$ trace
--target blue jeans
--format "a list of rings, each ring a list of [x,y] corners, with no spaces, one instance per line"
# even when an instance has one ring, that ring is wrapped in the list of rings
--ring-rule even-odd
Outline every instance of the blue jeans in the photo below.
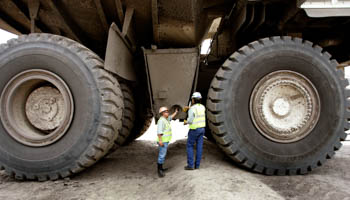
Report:
[[[205,128],[197,128],[199,129],[192,130],[190,129],[188,134],[187,147],[187,166],[192,167],[193,169],[194,163],[194,146],[196,143],[196,154],[195,167],[198,168],[199,168],[202,155],[203,141],[203,137],[205,132]]]
[[[158,160],[158,164],[162,164],[164,163],[167,152],[167,148],[169,143],[167,142],[163,142],[163,147],[159,145],[159,151]]]

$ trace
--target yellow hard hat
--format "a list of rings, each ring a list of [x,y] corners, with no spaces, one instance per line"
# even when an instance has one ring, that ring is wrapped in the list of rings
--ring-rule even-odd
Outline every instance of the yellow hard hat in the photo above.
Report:
[[[161,113],[165,111],[168,111],[168,108],[166,107],[162,107],[159,109],[159,113]]]

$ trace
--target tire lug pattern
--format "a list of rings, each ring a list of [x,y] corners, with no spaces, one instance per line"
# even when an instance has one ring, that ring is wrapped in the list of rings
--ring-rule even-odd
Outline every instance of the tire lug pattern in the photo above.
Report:
[[[117,79],[110,73],[103,69],[104,64],[101,58],[84,46],[74,41],[64,37],[56,35],[41,33],[42,34],[35,33],[28,35],[20,35],[17,39],[13,39],[4,44],[0,45],[0,53],[21,44],[28,43],[42,42],[49,43],[65,48],[66,51],[74,54],[84,61],[88,69],[91,73],[100,95],[101,109],[99,114],[100,118],[94,140],[90,143],[85,151],[77,158],[75,162],[63,167],[60,169],[56,169],[43,174],[39,173],[23,172],[13,169],[4,163],[0,163],[0,167],[5,169],[5,172],[9,175],[14,177],[17,179],[35,179],[40,181],[53,180],[60,178],[64,178],[79,172],[92,165],[102,158],[112,146],[118,135],[118,131],[122,126],[122,118],[124,106],[122,92]],[[110,109],[102,109],[107,106]],[[113,134],[111,134],[111,129],[113,129]]]
[[[273,37],[261,39],[251,43],[232,54],[225,62],[219,70],[213,79],[208,93],[207,104],[207,114],[209,126],[212,134],[221,149],[235,161],[239,162],[243,166],[256,172],[271,175],[288,175],[305,174],[324,163],[327,158],[331,158],[334,154],[341,146],[340,141],[345,139],[346,135],[344,131],[350,129],[349,121],[350,117],[350,90],[344,88],[348,86],[348,81],[344,79],[344,73],[336,69],[338,64],[335,60],[331,60],[331,55],[319,46],[299,38],[294,38],[287,36],[284,37]],[[234,75],[236,70],[241,68],[240,62],[257,51],[277,44],[285,44],[297,46],[301,45],[317,53],[325,59],[327,59],[333,71],[335,71],[344,89],[345,102],[346,106],[344,125],[344,129],[342,132],[336,133],[337,139],[331,147],[321,156],[316,160],[306,166],[284,168],[276,169],[259,163],[253,158],[241,151],[239,146],[231,135],[231,130],[228,129],[226,124],[224,115],[227,108],[225,107],[226,95],[227,91],[225,89]]]

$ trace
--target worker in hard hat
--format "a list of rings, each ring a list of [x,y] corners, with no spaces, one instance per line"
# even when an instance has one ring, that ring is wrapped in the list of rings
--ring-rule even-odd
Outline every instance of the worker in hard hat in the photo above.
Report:
[[[195,92],[192,96],[192,102],[191,106],[188,111],[188,116],[187,120],[184,121],[184,125],[189,124],[189,129],[187,143],[187,166],[185,166],[185,170],[188,170],[199,169],[202,155],[203,141],[203,137],[205,133],[206,120],[205,115],[205,108],[201,103],[202,96],[199,92]],[[196,144],[196,153],[195,162],[194,159],[194,147]]]
[[[169,111],[167,107],[162,107],[159,109],[159,113],[161,116],[157,123],[157,140],[159,147],[159,152],[157,166],[158,164],[158,173],[159,177],[164,177],[165,175],[163,166],[165,159],[168,145],[172,137],[172,133],[171,129],[170,122],[177,114],[178,112],[178,108],[170,117],[169,115]]]

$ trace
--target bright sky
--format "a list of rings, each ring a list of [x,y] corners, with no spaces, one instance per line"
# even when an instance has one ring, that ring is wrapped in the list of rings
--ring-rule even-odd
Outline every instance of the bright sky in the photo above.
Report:
[[[211,40],[212,39],[207,39],[203,41],[201,47],[201,54],[208,54],[209,53],[208,50],[210,46]]]
[[[171,143],[175,142],[177,140],[186,138],[188,133],[189,128],[187,124],[186,126],[181,122],[178,120],[175,121],[171,121],[172,134],[172,138]],[[137,140],[145,140],[156,141],[157,133],[157,127],[155,124],[155,120],[153,120],[151,125],[144,135],[143,135]]]
[[[2,43],[6,43],[7,41],[8,40],[14,38],[18,37],[17,36],[17,35],[10,33],[1,29],[0,30],[0,44]]]

